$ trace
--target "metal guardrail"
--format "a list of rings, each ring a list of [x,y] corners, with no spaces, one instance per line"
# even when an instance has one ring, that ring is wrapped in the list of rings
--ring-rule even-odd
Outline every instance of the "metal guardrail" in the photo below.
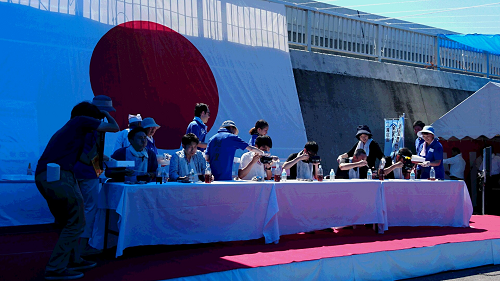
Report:
[[[428,68],[453,71],[482,76],[500,78],[500,56],[481,51],[441,37],[413,31],[408,29],[397,28],[363,19],[354,19],[332,13],[315,11],[303,6],[291,6],[285,3],[289,45],[309,50],[324,50],[351,56],[371,58],[380,61],[385,61],[416,65]]]

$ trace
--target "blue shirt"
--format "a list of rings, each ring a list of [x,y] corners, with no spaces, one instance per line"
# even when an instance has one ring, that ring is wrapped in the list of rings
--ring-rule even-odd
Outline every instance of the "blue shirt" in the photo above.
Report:
[[[191,133],[195,134],[198,138],[201,143],[205,143],[206,136],[208,132],[207,131],[207,127],[203,122],[200,117],[195,117],[192,122],[190,122],[187,128],[186,133],[186,134]],[[198,148],[198,150],[202,151],[206,150],[203,148]]]
[[[73,171],[75,164],[78,160],[85,144],[85,136],[98,128],[102,121],[91,117],[83,116],[78,116],[71,119],[60,129],[52,136],[47,145],[38,162],[35,174],[35,176],[45,171],[48,163],[55,163],[59,165],[61,170],[69,171]]]
[[[250,142],[249,140],[248,145],[255,146],[255,144],[256,138],[260,135],[256,134],[253,134],[251,137]]]
[[[154,152],[156,156],[157,153],[158,155],[158,152],[155,144],[155,140],[152,138],[151,137],[152,141],[151,141],[148,136],[147,140],[147,144],[146,148]]]
[[[417,137],[417,139],[415,141],[416,155],[419,155],[422,148],[423,143],[425,142],[423,138]]]
[[[74,174],[77,179],[96,179],[97,177],[96,171],[92,165],[88,165],[78,160],[74,167]],[[83,149],[82,154],[86,154],[90,152],[95,145],[96,147],[99,141],[100,143],[99,132],[95,131],[87,134],[85,138],[85,144]]]
[[[206,154],[209,158],[209,163],[215,180],[232,180],[232,169],[235,151],[238,149],[244,150],[248,145],[247,143],[237,136],[231,133],[225,128],[221,128],[216,135],[213,136],[209,141],[207,147]]]
[[[444,179],[445,173],[444,174],[443,153],[443,148],[438,139],[434,139],[432,143],[426,147],[426,153],[425,160],[428,161],[432,162],[437,160],[441,160],[441,162],[439,166],[434,166],[436,180],[437,179]],[[427,179],[430,177],[430,173],[431,167],[421,167],[422,172],[420,178],[423,179]]]

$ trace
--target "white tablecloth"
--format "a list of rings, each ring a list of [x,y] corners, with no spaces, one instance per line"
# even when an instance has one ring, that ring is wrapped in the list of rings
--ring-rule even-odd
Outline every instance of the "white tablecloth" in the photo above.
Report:
[[[54,219],[45,200],[38,190],[34,182],[35,181],[0,181],[0,227],[10,226],[29,225],[53,223]]]
[[[309,231],[338,226],[344,226],[375,223],[379,224],[379,232],[387,231],[387,217],[382,186],[379,181],[355,180],[336,180],[332,182],[328,181],[319,182],[288,181],[284,183],[279,183],[275,185],[279,207],[278,218],[278,223],[281,235],[291,234],[305,231]]]
[[[473,210],[473,208],[467,187],[464,181],[440,181],[418,180],[414,181],[402,180],[387,180],[382,182],[385,194],[387,209],[387,219],[389,226],[443,226],[468,227]]]
[[[122,255],[125,248],[142,245],[173,244],[187,244],[256,239],[265,236],[267,243],[276,242],[278,238],[275,214],[278,210],[275,199],[271,194],[274,183],[270,182],[248,182],[215,182],[210,184],[200,183],[189,184],[177,183],[160,184],[152,183],[145,185],[128,185],[121,183],[106,183],[103,187],[100,200],[100,208],[106,208],[115,209],[120,216],[118,227],[119,233],[116,256]]]

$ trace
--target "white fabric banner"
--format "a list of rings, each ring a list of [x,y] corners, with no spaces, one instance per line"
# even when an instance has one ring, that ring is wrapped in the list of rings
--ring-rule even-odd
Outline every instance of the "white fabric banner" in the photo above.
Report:
[[[194,103],[201,102],[209,103],[211,114],[208,138],[213,135],[224,120],[231,119],[236,123],[244,140],[250,139],[248,131],[258,119],[265,119],[270,125],[269,134],[273,139],[273,154],[283,157],[302,148],[307,140],[288,50],[284,5],[255,0],[197,0],[175,1],[171,0],[141,1],[10,1],[0,0],[0,21],[5,27],[0,35],[0,101],[1,123],[7,130],[1,138],[0,161],[0,174],[24,174],[30,162],[34,166],[49,139],[69,118],[72,107],[80,101],[93,99],[94,94],[105,94],[113,97],[113,104],[117,111],[114,115],[123,130],[126,126],[128,114],[140,113],[144,117],[152,117],[162,126],[155,135],[157,148],[170,150],[177,149],[188,124],[193,119]],[[109,156],[113,151],[115,134],[107,134],[105,153]],[[173,32],[183,39],[178,42],[154,41],[159,36],[169,36]],[[115,56],[102,50],[103,43],[106,47],[115,46],[126,51]],[[198,59],[208,65],[203,74],[193,56],[196,51],[201,55]],[[157,32],[159,27],[166,27],[145,43],[147,32]],[[173,67],[169,59],[173,54],[183,68]],[[195,52],[182,52],[185,45],[194,46]],[[180,76],[185,78],[173,86],[172,80]],[[116,31],[129,37],[110,37]],[[118,44],[117,38],[128,44]],[[210,81],[199,77],[214,77]],[[92,57],[105,59],[92,61]]]
[[[404,115],[396,119],[384,119],[385,127],[385,136],[384,155],[388,156],[392,153],[396,154],[399,149],[404,147]]]

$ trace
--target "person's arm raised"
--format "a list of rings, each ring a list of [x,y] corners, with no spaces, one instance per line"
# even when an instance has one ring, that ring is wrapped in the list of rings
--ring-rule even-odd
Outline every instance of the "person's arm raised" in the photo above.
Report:
[[[101,110],[101,113],[103,113],[108,121],[109,122],[101,122],[101,123],[97,129],[97,131],[104,132],[118,132],[120,129],[116,121],[115,120],[107,111]]]

